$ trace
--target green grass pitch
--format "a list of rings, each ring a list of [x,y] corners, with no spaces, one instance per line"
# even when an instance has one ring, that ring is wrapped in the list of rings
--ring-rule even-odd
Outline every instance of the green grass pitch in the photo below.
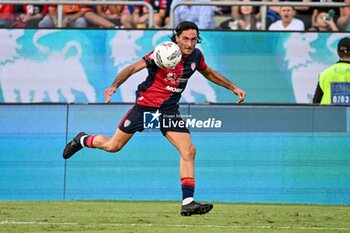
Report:
[[[255,233],[259,232],[286,233],[313,233],[350,232],[350,206],[290,205],[264,204],[246,204],[214,203],[214,208],[208,215],[185,217],[180,216],[180,202],[151,202],[129,201],[83,201],[37,202],[0,201],[0,232],[13,233],[33,232],[37,233],[44,232],[91,232],[95,233],[104,232],[150,232],[169,233],[174,232],[207,233],[230,232]]]

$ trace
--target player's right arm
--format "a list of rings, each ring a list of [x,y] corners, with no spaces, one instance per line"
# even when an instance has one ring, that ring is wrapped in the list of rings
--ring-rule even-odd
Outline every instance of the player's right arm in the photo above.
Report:
[[[146,66],[146,61],[143,59],[140,60],[128,66],[119,72],[115,79],[110,87],[105,90],[104,94],[105,98],[105,102],[108,103],[110,102],[111,95],[112,95],[116,92],[117,88],[121,85],[131,76],[135,73],[145,68]]]

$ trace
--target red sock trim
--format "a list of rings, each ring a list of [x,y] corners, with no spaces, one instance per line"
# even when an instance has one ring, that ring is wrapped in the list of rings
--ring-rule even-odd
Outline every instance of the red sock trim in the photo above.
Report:
[[[192,177],[183,177],[185,178],[181,178],[181,185],[184,186],[190,186],[194,188],[195,186],[195,179]]]
[[[86,143],[87,147],[91,148],[95,148],[93,145],[93,141],[96,135],[90,135],[92,136],[88,136],[86,140]]]

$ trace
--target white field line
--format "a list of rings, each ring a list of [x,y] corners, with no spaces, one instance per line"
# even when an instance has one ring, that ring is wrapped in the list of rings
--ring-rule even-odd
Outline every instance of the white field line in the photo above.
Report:
[[[78,225],[78,223],[57,222],[45,222],[27,221],[10,221],[6,220],[4,221],[0,221],[0,225]]]
[[[233,228],[238,229],[236,228],[259,229],[277,229],[310,230],[332,230],[349,231],[350,229],[349,227],[301,227],[283,226],[261,225],[201,225],[179,224],[139,224],[105,223],[97,224],[97,225],[112,226],[128,226],[133,227],[137,226],[144,227],[162,227],[185,228]],[[47,222],[25,221],[10,221],[6,220],[4,221],[0,221],[0,225],[86,225],[84,224],[77,223],[71,222]]]

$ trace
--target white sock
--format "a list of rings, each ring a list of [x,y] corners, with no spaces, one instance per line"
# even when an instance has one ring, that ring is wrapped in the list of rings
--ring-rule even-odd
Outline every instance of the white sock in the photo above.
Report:
[[[182,201],[182,205],[186,205],[192,202],[193,200],[194,202],[194,198],[192,197],[188,197],[190,198],[186,198]]]
[[[84,139],[89,136],[87,135],[86,135],[80,138],[80,144],[84,147],[85,147],[84,143]]]

